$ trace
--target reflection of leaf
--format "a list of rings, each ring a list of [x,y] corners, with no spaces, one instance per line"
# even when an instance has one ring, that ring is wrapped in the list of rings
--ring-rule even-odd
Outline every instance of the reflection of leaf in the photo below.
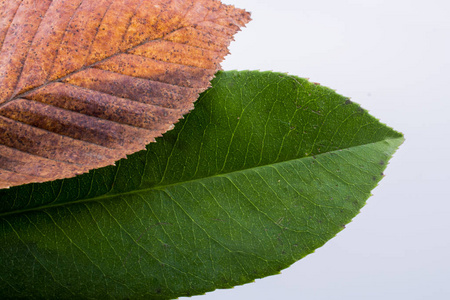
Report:
[[[40,182],[73,176],[91,169],[109,165],[128,154],[140,150],[167,130],[191,109],[200,92],[207,88],[222,59],[227,53],[227,47],[235,32],[249,21],[249,14],[215,0],[60,0],[9,0],[0,2],[0,188],[32,182]]]
[[[383,125],[357,105],[328,89],[295,77],[274,73],[242,72],[225,72],[217,75],[212,88],[201,96],[194,111],[145,151],[134,154],[114,167],[110,166],[72,179],[23,186],[0,191],[0,258],[2,267],[0,281],[2,296],[35,296],[45,298],[65,297],[116,298],[147,298],[163,299],[195,294],[246,283],[258,278],[274,274],[311,252],[337,234],[359,211],[380,179],[390,157],[403,140],[402,135]]]

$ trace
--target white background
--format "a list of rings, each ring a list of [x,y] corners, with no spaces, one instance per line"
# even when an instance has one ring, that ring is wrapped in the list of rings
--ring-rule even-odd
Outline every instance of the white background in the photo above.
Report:
[[[392,160],[383,179],[362,211],[345,230],[318,250],[277,275],[228,290],[220,290],[193,298],[200,300],[243,299],[347,299],[409,299],[450,299],[450,141],[450,0],[316,0],[312,1],[266,0],[227,0],[222,2],[252,11],[253,21],[236,36],[236,40],[231,46],[231,53],[222,65],[224,70],[273,70],[309,78],[333,89],[359,103],[384,123],[405,134],[406,140]]]

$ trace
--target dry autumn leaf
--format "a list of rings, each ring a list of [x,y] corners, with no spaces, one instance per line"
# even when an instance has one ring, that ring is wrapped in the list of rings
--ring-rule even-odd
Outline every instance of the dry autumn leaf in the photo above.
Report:
[[[172,127],[192,106],[199,93],[206,89],[227,52],[227,46],[236,32],[250,20],[248,12],[212,0],[1,0],[0,5],[0,188],[34,182],[41,182],[74,176],[92,169],[112,164],[119,159],[139,150]]]

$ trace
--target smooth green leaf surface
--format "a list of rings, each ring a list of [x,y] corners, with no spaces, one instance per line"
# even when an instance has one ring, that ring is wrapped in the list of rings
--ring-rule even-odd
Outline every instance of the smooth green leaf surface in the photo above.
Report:
[[[111,167],[103,168],[75,178],[42,184],[32,184],[0,191],[0,297],[165,299],[202,293],[219,288],[227,288],[277,273],[322,245],[340,231],[359,211],[380,179],[390,157],[403,140],[402,135],[383,125],[356,104],[330,90],[294,76],[267,72],[219,72],[213,82],[213,87],[201,95],[194,111],[145,151],[137,153]]]

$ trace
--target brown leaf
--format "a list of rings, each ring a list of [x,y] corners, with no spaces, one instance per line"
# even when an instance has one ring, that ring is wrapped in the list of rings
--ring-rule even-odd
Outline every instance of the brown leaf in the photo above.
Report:
[[[213,0],[0,0],[0,188],[34,182],[41,182],[74,176],[92,169],[112,164],[119,159],[139,150],[169,129],[191,108],[199,93],[206,89],[227,52],[227,47],[234,34],[250,20],[249,13]]]

